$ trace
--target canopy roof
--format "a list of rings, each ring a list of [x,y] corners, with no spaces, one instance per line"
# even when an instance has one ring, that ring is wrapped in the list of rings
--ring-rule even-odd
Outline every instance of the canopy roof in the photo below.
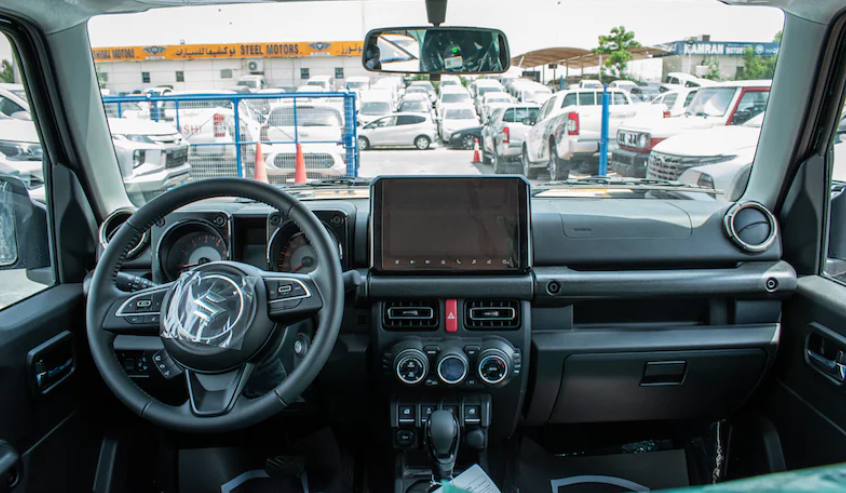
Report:
[[[512,66],[524,68],[529,68],[551,64],[587,67],[599,65],[599,56],[586,49],[573,47],[556,47],[531,51],[512,58]],[[635,60],[664,55],[667,51],[659,48],[651,47],[638,47],[629,50]]]

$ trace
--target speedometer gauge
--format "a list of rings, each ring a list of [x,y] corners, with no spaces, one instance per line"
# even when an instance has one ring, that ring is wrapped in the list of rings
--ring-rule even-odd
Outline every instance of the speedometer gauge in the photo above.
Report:
[[[203,224],[193,223],[172,229],[163,240],[161,255],[164,273],[169,280],[174,280],[185,272],[203,264],[224,260],[229,260],[228,246],[222,237],[212,228]]]

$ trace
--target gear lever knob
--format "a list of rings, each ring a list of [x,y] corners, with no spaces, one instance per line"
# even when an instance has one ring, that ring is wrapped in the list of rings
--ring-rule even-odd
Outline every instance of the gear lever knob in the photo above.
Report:
[[[448,480],[452,478],[460,440],[460,427],[457,417],[447,410],[436,410],[430,417],[427,423],[426,434],[426,441],[430,455],[434,462],[433,473],[437,480]]]

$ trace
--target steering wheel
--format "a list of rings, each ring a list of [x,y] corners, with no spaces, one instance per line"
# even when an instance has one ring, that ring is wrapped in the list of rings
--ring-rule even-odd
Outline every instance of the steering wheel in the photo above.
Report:
[[[234,178],[216,178],[190,183],[166,192],[143,206],[119,229],[100,259],[94,272],[87,299],[87,333],[93,359],[107,385],[123,403],[140,416],[158,425],[181,431],[200,432],[224,432],[246,427],[276,414],[297,398],[314,380],[325,364],[337,339],[343,315],[344,292],[342,274],[337,247],[318,218],[300,202],[285,192],[264,183]],[[317,269],[307,274],[268,272],[240,262],[220,261],[207,263],[185,273],[173,282],[131,293],[118,290],[114,282],[128,251],[150,227],[178,208],[197,201],[217,197],[234,197],[250,199],[273,207],[296,224],[309,240],[319,261]],[[189,399],[177,406],[163,403],[144,392],[128,376],[115,353],[114,340],[121,334],[161,339],[168,357],[184,372]],[[313,317],[317,320],[315,335],[298,365],[273,389],[254,399],[241,395],[257,364],[270,355],[277,357],[288,337],[291,324]],[[147,310],[144,315],[134,310],[142,306]],[[297,350],[302,354],[305,345],[300,344]]]

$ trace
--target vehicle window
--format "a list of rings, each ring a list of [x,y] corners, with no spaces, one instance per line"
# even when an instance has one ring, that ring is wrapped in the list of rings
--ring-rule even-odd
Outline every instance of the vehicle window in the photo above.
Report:
[[[564,108],[564,107],[577,105],[578,103],[577,95],[574,93],[570,93],[572,94],[567,94],[563,99],[563,101],[561,107]]]
[[[470,103],[471,99],[469,95],[462,93],[447,93],[442,96],[442,103]]]
[[[53,284],[55,279],[51,266],[47,222],[46,194],[43,169],[44,154],[34,121],[5,117],[7,109],[3,109],[0,119],[0,310],[25,299]],[[0,53],[11,52],[11,44],[4,35],[0,35]],[[16,77],[20,77],[19,70],[12,70]],[[11,103],[21,111],[26,111],[15,103]],[[26,98],[25,83],[23,93],[20,97]],[[11,82],[22,84],[21,80],[17,79]]]
[[[827,164],[831,178],[828,237],[827,256],[824,269],[825,275],[842,283],[846,283],[846,117],[841,113],[840,120],[832,140],[830,150],[827,154]]]
[[[747,91],[742,95],[731,121],[732,124],[742,124],[746,122],[765,111],[769,96],[769,91]]]
[[[412,115],[398,115],[396,122],[397,125],[403,125],[416,124],[424,122],[425,118],[420,116]]]
[[[596,92],[579,92],[578,95],[578,106],[592,106],[596,105]]]
[[[342,122],[338,111],[330,108],[308,107],[302,107],[298,106],[296,110],[298,126],[318,127],[323,126],[340,126]],[[295,126],[295,118],[293,106],[286,107],[284,106],[275,108],[271,111],[268,121],[269,125],[274,126]]]
[[[665,96],[664,101],[665,105],[669,108],[673,107],[678,97],[678,94],[669,94]]]
[[[397,125],[396,124],[396,117],[390,116],[392,117],[388,117],[382,118],[378,120],[377,121],[375,126],[379,128],[389,127]]]
[[[23,107],[7,98],[0,97],[0,113],[1,113],[7,116],[12,116],[13,114],[21,111],[25,111]]]
[[[654,104],[663,104],[664,99],[665,95],[663,95],[658,97],[651,103]]]
[[[696,186],[700,181],[699,160],[715,171],[715,188],[727,189],[740,163],[727,159],[737,153],[707,132],[732,122],[742,87],[754,84],[744,79],[768,79],[765,69],[774,68],[784,16],[779,8],[751,4],[735,7],[718,0],[688,0],[637,10],[629,0],[563,1],[560,8],[542,7],[546,2],[499,0],[492,9],[456,2],[448,22],[503,28],[511,45],[510,59],[521,62],[503,76],[490,77],[458,72],[432,77],[422,74],[393,75],[365,70],[361,62],[364,27],[425,23],[425,17],[402,17],[397,2],[355,0],[336,10],[318,2],[260,2],[248,7],[206,2],[173,2],[173,8],[151,8],[145,13],[101,15],[87,22],[93,62],[103,89],[111,94],[106,112],[113,119],[157,122],[167,126],[155,131],[180,135],[188,148],[187,169],[177,180],[164,164],[145,175],[147,189],[139,194],[140,176],[123,182],[133,202],[140,205],[155,194],[189,181],[218,176],[253,178],[257,142],[261,142],[271,184],[282,188],[294,184],[294,176],[276,174],[274,154],[296,139],[302,144],[309,181],[347,175],[369,178],[391,173],[440,174],[493,174],[493,166],[475,166],[463,149],[441,155],[413,148],[406,135],[395,140],[409,143],[401,154],[361,148],[354,132],[388,115],[425,115],[432,125],[432,101],[437,101],[437,141],[479,124],[479,118],[515,124],[514,145],[496,160],[510,171],[526,172],[532,187],[548,187],[550,173],[579,180],[599,172],[602,87],[596,82],[616,82],[609,92],[610,103],[622,111],[611,111],[607,174],[629,178],[680,181]],[[116,113],[115,97],[153,89],[159,95],[166,84],[176,87],[179,104],[129,101]],[[291,109],[295,94],[246,94],[263,86],[315,93],[307,97],[297,94],[297,107],[321,107],[321,114],[302,113],[309,121],[295,122]],[[569,50],[551,68],[529,53],[540,49],[578,47],[591,54],[580,58]],[[636,136],[637,152],[617,152],[616,133],[634,127],[641,133],[661,133],[649,138]],[[384,50],[385,59],[395,56],[419,64],[419,46],[398,36],[392,38],[402,50]],[[707,83],[695,94],[681,85],[699,85],[702,65],[719,64],[721,82]],[[697,119],[669,118],[647,105],[654,101],[679,107],[684,99],[689,115]],[[624,26],[631,43],[598,60],[596,54],[611,50],[611,26]],[[651,155],[687,151],[680,165],[648,168]],[[548,169],[549,137],[560,139],[559,155],[567,157],[557,169]],[[761,113],[767,101],[745,102],[734,123]],[[588,109],[576,123],[563,113],[560,121],[550,122],[563,107]],[[330,169],[312,169],[318,144],[322,161],[338,163]],[[524,143],[531,162],[529,167],[516,166]],[[626,197],[651,200],[660,194],[637,191]],[[331,96],[316,93],[335,86],[350,91]],[[543,122],[529,129],[518,124],[528,117]],[[540,106],[496,113],[494,107]],[[396,129],[383,130],[401,132],[408,119],[396,117]],[[231,94],[206,101],[201,95],[225,92]],[[338,29],[356,18],[354,29]],[[263,25],[274,20],[275,35]],[[175,72],[183,71],[183,82],[176,82]],[[752,58],[739,51],[752,47]],[[689,39],[697,37],[692,55]],[[696,145],[678,144],[690,138]],[[554,36],[563,28],[568,36]],[[563,77],[566,90],[558,92]],[[282,155],[280,162],[296,161]]]
[[[467,120],[475,118],[475,114],[473,110],[469,108],[460,108],[456,109],[447,109],[445,113],[445,119],[458,120]]]
[[[527,118],[533,119],[537,119],[538,112],[539,112],[538,108],[516,108],[509,110],[508,115],[507,113],[503,119],[503,121],[511,123],[516,122],[520,122]]]
[[[735,87],[721,87],[719,88],[704,88],[699,90],[687,111],[687,113],[694,116],[717,117],[721,117],[725,115],[729,109],[730,104],[737,90]]]
[[[390,104],[386,102],[363,102],[361,108],[360,113],[363,115],[379,115],[391,112]]]
[[[697,92],[698,91],[691,91],[686,97],[684,103],[684,108],[685,108],[689,107],[695,96]]]

